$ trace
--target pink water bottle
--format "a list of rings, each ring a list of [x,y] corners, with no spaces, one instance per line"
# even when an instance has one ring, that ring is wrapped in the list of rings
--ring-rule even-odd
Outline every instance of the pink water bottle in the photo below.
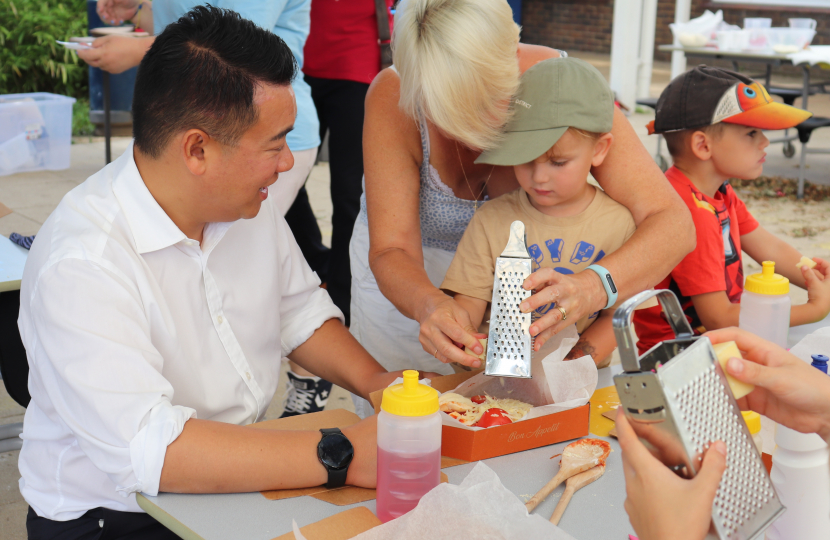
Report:
[[[377,426],[378,457],[377,464],[377,515],[382,522],[387,522],[404,514],[416,507],[422,496],[440,483],[441,441],[442,424],[439,411],[438,393],[434,388],[418,383],[418,371],[408,370],[403,373],[404,382],[390,387],[384,390]]]

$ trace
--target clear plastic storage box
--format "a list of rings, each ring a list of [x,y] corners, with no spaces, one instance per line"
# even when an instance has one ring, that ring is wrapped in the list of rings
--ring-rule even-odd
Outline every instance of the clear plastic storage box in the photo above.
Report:
[[[66,96],[48,93],[0,94],[0,176],[20,172],[40,170],[57,170],[69,168],[70,163],[70,153],[72,122],[72,106],[76,99]]]

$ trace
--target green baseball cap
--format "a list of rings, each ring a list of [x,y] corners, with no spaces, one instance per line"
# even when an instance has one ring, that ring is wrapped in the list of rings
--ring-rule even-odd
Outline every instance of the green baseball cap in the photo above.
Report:
[[[555,58],[540,62],[527,70],[522,77],[519,92],[513,99],[514,115],[505,129],[505,138],[499,147],[482,153],[474,163],[510,166],[531,162],[548,151],[570,127],[597,133],[606,133],[612,130],[614,110],[614,96],[606,81],[597,69],[586,62],[575,58]]]

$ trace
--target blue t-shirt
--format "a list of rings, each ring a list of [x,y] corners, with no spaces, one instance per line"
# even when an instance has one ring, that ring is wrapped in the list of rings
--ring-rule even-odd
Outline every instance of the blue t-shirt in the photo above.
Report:
[[[270,0],[266,1],[220,0],[212,0],[210,5],[235,11],[243,17],[272,32],[283,39],[295,56],[300,69],[303,65],[303,48],[310,29],[310,18],[311,0]],[[288,134],[287,142],[291,150],[298,151],[314,148],[320,145],[319,132],[319,122],[311,96],[310,88],[303,78],[302,73],[298,71],[297,76],[292,84],[296,99],[297,115],[293,131]],[[153,20],[155,33],[159,34],[169,24],[176,21],[188,11],[199,4],[190,0],[154,0],[153,5]]]

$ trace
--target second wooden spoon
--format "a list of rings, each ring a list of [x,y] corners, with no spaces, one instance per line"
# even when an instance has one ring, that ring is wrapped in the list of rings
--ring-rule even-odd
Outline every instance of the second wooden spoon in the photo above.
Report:
[[[569,478],[599,465],[603,465],[611,450],[610,445],[605,441],[594,439],[583,439],[567,445],[563,451],[559,472],[544,487],[525,503],[529,513],[533,511],[556,487]]]
[[[550,519],[554,525],[558,525],[561,518],[572,497],[576,491],[600,478],[604,474],[605,466],[600,465],[575,475],[567,479],[565,489]]]

